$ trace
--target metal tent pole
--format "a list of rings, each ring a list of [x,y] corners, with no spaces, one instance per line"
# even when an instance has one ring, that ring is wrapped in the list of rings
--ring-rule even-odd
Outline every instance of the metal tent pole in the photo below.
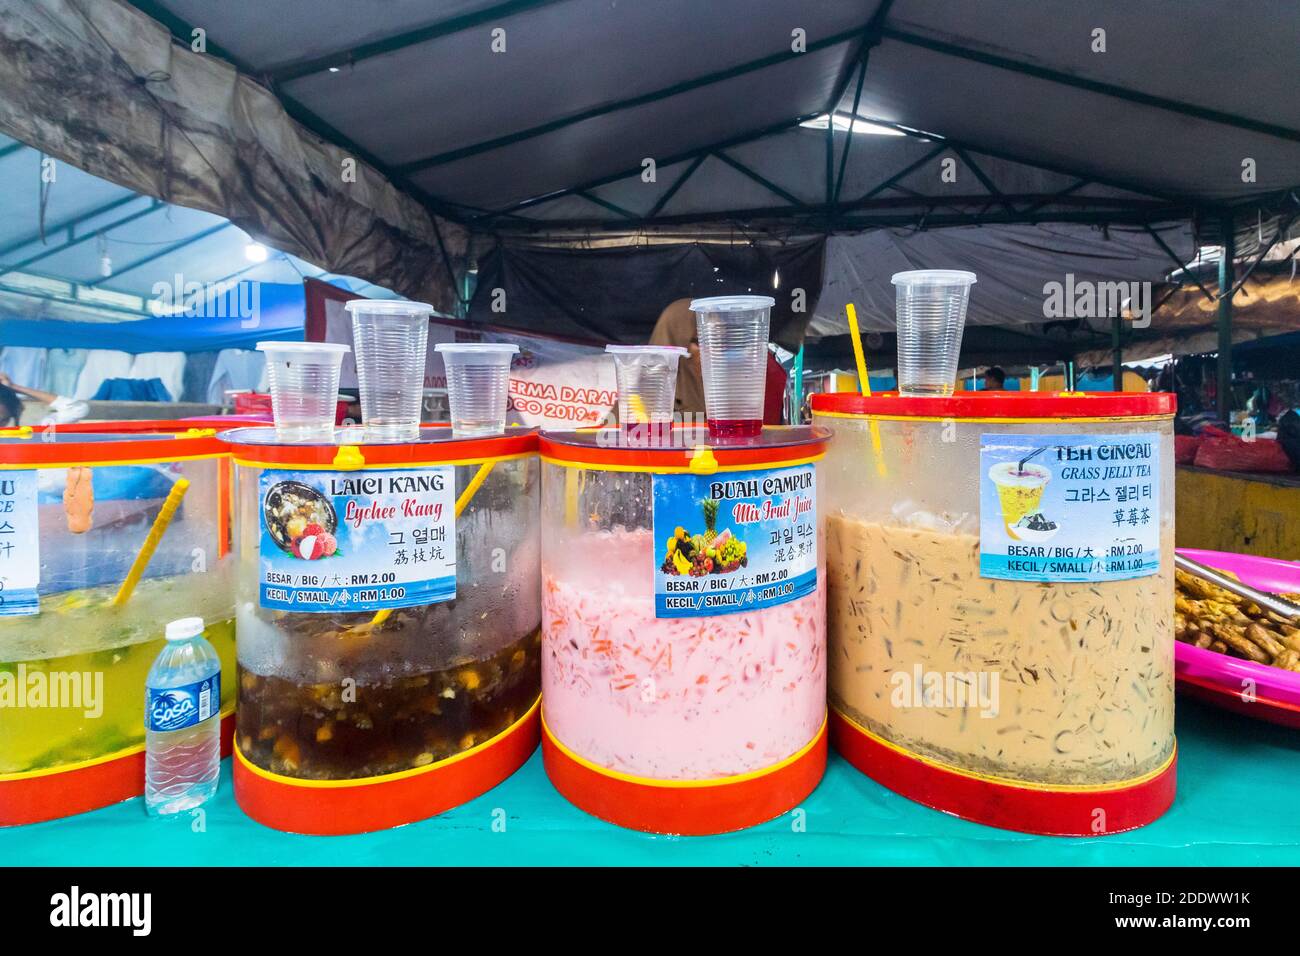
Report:
[[[1218,339],[1216,397],[1217,415],[1227,423],[1232,407],[1231,393],[1232,371],[1232,292],[1235,282],[1235,240],[1232,217],[1228,215],[1221,220],[1223,250],[1219,266],[1217,327]]]

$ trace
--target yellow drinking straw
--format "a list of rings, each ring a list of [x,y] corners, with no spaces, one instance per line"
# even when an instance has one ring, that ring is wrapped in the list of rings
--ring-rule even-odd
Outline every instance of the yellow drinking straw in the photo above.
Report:
[[[121,606],[129,599],[154,553],[162,537],[173,518],[190,484],[186,478],[178,478],[173,485],[164,502],[155,520],[128,573],[111,602],[112,606]]]
[[[494,467],[495,461],[490,460],[482,463],[472,479],[459,496],[455,504],[454,511],[455,517],[459,518],[467,507],[473,497],[485,481]],[[386,608],[376,612],[370,623],[371,627],[379,626],[391,616],[393,609]]]
[[[869,398],[872,394],[854,303],[848,302],[846,308],[860,384],[860,393]],[[884,459],[881,439],[877,422],[873,418],[869,423],[870,434],[878,472],[881,477],[887,477],[887,470]]]

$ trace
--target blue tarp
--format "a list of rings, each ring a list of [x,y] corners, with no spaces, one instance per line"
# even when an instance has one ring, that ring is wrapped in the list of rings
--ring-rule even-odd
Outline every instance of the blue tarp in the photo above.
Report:
[[[261,340],[302,340],[305,320],[305,296],[302,284],[240,282],[219,296],[208,298],[203,305],[181,315],[115,322],[79,322],[45,319],[0,318],[0,345],[51,348],[111,349],[131,353],[170,351],[203,352],[232,348],[251,349]]]

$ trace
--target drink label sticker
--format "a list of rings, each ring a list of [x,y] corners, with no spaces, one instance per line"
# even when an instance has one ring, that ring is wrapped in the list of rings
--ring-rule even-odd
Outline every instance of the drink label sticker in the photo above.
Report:
[[[343,472],[264,470],[260,482],[261,531],[260,540],[260,603],[265,608],[303,612],[366,612],[449,601],[456,596],[455,478],[453,465],[421,468]]]
[[[1160,435],[1153,433],[1041,435],[995,434],[981,435],[980,470],[980,576],[1008,580],[1055,582],[1088,582],[1122,580],[1156,574],[1160,565]]]
[[[652,475],[654,548],[656,618],[699,617],[755,610],[790,602],[814,592],[817,585],[817,527],[815,470],[812,464],[767,470],[722,472],[707,476],[688,474]]]
[[[182,730],[196,725],[219,713],[220,693],[220,672],[209,677],[180,687],[155,689],[146,687],[146,729],[164,732]]]
[[[39,614],[38,588],[40,575],[37,493],[37,472],[33,470],[18,470],[0,473],[0,617]]]

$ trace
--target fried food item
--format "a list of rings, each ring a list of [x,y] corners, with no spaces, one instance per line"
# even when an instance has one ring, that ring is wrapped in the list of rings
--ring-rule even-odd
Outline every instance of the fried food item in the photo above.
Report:
[[[1300,673],[1300,621],[1289,620],[1274,612],[1270,612],[1205,580],[1176,568],[1175,611],[1175,635],[1177,640],[1214,651]],[[1283,598],[1300,604],[1300,594],[1282,594]]]

